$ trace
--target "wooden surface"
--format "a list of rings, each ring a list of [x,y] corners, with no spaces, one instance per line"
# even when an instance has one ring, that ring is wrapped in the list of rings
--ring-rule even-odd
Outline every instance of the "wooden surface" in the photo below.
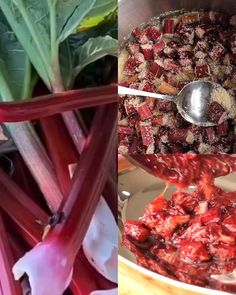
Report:
[[[119,286],[119,290],[118,294],[121,295],[199,295],[199,293],[172,286],[166,283],[159,281],[155,280],[151,277],[145,275],[119,260],[119,280],[118,282]]]

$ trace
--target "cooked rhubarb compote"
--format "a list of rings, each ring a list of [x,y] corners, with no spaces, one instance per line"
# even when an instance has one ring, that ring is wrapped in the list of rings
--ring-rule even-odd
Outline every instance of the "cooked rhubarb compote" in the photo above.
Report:
[[[119,153],[124,154],[179,153],[236,153],[235,132],[235,114],[228,109],[226,96],[230,95],[234,101],[236,94],[236,16],[231,16],[221,13],[211,11],[209,12],[174,13],[154,19],[147,24],[133,29],[131,35],[125,43],[120,53],[119,64],[119,85],[149,92],[154,92],[172,95],[176,94],[188,83],[194,80],[208,80],[218,83],[224,87],[225,91],[216,91],[212,102],[208,108],[209,119],[215,123],[216,127],[200,127],[185,121],[178,112],[174,102],[153,99],[148,97],[144,98],[128,95],[119,97],[119,121],[118,125],[119,145]],[[221,119],[229,113],[225,120]]]
[[[219,176],[223,176],[236,171],[236,156],[224,155],[139,155],[135,155],[132,160],[137,164],[152,174],[161,178],[169,184],[176,184],[178,190],[167,200],[162,194],[146,205],[143,216],[136,220],[129,220],[125,222],[122,245],[134,252],[138,264],[160,274],[183,282],[200,286],[232,292],[236,292],[236,274],[222,278],[217,276],[231,274],[236,268],[236,192],[226,192],[214,185],[214,179]],[[182,188],[187,188],[191,183],[196,189],[192,192],[183,191]]]

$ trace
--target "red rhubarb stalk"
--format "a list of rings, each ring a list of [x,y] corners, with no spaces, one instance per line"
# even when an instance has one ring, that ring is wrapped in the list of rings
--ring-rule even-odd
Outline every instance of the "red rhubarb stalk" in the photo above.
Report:
[[[85,147],[81,157],[80,163],[77,168],[70,193],[66,202],[63,208],[64,216],[63,222],[50,231],[46,239],[40,243],[17,262],[13,269],[16,279],[19,279],[25,272],[28,275],[31,286],[32,295],[61,295],[69,284],[72,276],[72,266],[75,258],[81,246],[93,215],[97,206],[103,188],[108,175],[108,169],[111,164],[112,158],[112,147],[115,143],[116,125],[116,104],[111,104],[99,109],[94,120],[91,132],[86,141]],[[48,284],[52,287],[48,290]],[[101,128],[101,126],[106,126],[106,128]],[[53,281],[49,278],[54,277]]]
[[[63,196],[59,188],[58,180],[57,179],[51,161],[50,161],[46,152],[34,130],[29,123],[8,123],[7,126],[11,133],[13,139],[18,148],[20,153],[29,169],[34,177],[47,201],[50,209],[55,212],[59,207],[63,199]]]
[[[118,101],[117,100],[117,87],[115,84],[113,85],[75,90],[66,91],[61,93],[56,93],[40,97],[36,97],[32,99],[19,102],[0,102],[0,122],[14,122],[27,121],[41,118],[79,108],[85,108],[97,106]]]
[[[3,222],[3,220],[1,214],[0,215],[0,269],[1,277],[0,282],[1,286],[2,294],[17,295],[22,295],[20,285],[19,283],[14,281],[14,278],[12,274],[12,267],[14,264],[13,254],[11,250],[11,249],[5,229]]]
[[[39,125],[41,126],[48,151],[48,153],[52,161],[55,168],[56,174],[59,181],[60,187],[64,195],[68,194],[69,190],[71,186],[71,180],[69,170],[69,165],[71,164],[78,163],[79,159],[79,156],[71,138],[68,133],[64,123],[62,119],[59,115],[55,115],[41,120]]]

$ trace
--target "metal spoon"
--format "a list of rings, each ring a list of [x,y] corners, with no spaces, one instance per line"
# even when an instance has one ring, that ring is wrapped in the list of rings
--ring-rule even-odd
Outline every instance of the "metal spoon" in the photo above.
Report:
[[[185,120],[196,125],[207,127],[218,125],[215,123],[208,120],[210,120],[207,113],[209,104],[213,101],[212,98],[212,92],[216,90],[216,89],[224,93],[224,106],[227,106],[227,111],[230,111],[232,107],[235,109],[233,99],[224,88],[220,85],[212,82],[198,80],[200,81],[194,81],[188,84],[175,96],[164,95],[156,93],[147,92],[129,88],[118,86],[118,93],[121,95],[129,95],[144,96],[172,101],[175,103],[179,112]],[[227,112],[224,117],[221,121],[222,122],[228,119],[229,115]]]

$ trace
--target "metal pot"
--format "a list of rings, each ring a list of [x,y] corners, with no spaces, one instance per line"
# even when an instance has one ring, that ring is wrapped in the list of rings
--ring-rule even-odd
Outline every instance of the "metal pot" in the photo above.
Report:
[[[119,0],[119,39],[120,45],[126,36],[130,33],[131,29],[139,25],[148,21],[152,18],[161,14],[161,13],[178,10],[185,9],[190,11],[202,9],[226,12],[231,15],[236,14],[236,0]]]

